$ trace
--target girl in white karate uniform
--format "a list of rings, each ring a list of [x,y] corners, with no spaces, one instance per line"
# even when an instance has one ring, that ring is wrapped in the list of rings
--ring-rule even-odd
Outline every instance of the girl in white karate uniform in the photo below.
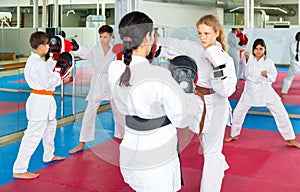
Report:
[[[295,40],[291,42],[290,47],[290,67],[286,76],[283,83],[281,92],[280,97],[283,98],[285,94],[287,94],[295,75],[299,75],[300,73],[300,55],[299,57],[300,51],[300,32],[298,32],[295,37]]]
[[[119,31],[120,37],[123,41],[123,61],[118,60],[111,63],[108,73],[109,77],[109,83],[117,108],[122,114],[126,115],[126,124],[124,137],[120,145],[120,169],[125,182],[133,189],[138,192],[174,192],[180,190],[181,184],[180,164],[177,149],[178,141],[176,127],[183,128],[188,126],[197,119],[202,110],[201,102],[194,93],[186,94],[176,81],[172,77],[170,71],[164,68],[150,64],[146,57],[149,53],[154,42],[153,31],[153,23],[151,19],[143,13],[135,11],[127,14],[121,20],[119,24]],[[199,133],[199,120],[196,120],[198,129]]]
[[[246,64],[246,81],[244,90],[240,99],[233,113],[233,117],[231,129],[231,133],[229,137],[224,140],[228,142],[238,139],[238,135],[240,135],[241,130],[244,119],[249,109],[253,106],[259,107],[266,106],[270,111],[274,117],[279,131],[283,138],[287,141],[289,146],[292,146],[300,148],[300,144],[295,140],[295,136],[292,125],[287,112],[279,97],[271,85],[276,80],[277,72],[276,68],[273,61],[266,57],[266,45],[263,39],[256,39],[253,44],[252,55],[248,52],[245,53],[246,57],[248,60]]]
[[[223,50],[226,50],[224,30],[217,18],[213,15],[205,15],[196,23],[199,41],[182,40],[171,38],[160,38],[158,42],[161,44],[161,52],[160,56],[171,58],[181,54],[185,54],[193,58],[196,62],[198,66],[198,79],[196,89],[196,93],[201,97],[203,96],[206,108],[206,112],[203,129],[202,133],[199,138],[203,149],[204,161],[200,191],[203,192],[219,192],[221,189],[224,173],[229,167],[222,152],[223,146],[223,142],[226,125],[229,121],[231,114],[231,107],[228,99],[235,91],[237,79],[235,73],[234,64],[232,58]]]

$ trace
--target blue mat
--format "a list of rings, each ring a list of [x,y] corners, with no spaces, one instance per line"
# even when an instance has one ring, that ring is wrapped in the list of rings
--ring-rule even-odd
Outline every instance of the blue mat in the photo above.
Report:
[[[55,142],[55,154],[60,156],[69,157],[68,151],[79,144],[79,135],[81,127],[81,121],[79,121],[57,129],[56,133]],[[9,182],[13,181],[12,174],[12,170],[13,164],[17,156],[18,150],[19,150],[20,142],[16,142],[0,148],[0,182],[0,186],[8,183]],[[110,111],[99,114],[97,117],[96,124],[96,130],[95,141],[86,143],[86,148],[90,148],[98,144],[108,140],[112,138],[114,133],[114,124],[111,111]],[[39,170],[49,165],[50,164],[44,164],[42,161],[43,148],[41,142],[31,158],[28,171],[34,172]]]

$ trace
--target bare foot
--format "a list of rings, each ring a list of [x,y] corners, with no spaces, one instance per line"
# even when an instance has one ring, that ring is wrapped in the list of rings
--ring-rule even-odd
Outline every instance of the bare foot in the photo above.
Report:
[[[52,160],[45,162],[43,163],[49,163],[57,161],[60,161],[65,159],[65,157],[58,156],[54,156],[52,159]]]
[[[299,148],[300,148],[300,143],[295,140],[287,140],[288,144],[288,146]]]
[[[225,142],[230,142],[234,140],[237,140],[238,138],[238,136],[233,136],[235,137],[230,136],[224,139]]]
[[[84,142],[80,142],[79,145],[72,149],[67,152],[70,154],[75,154],[76,153],[84,150],[84,147],[85,143]]]
[[[39,175],[39,173],[25,172],[23,173],[15,173],[13,174],[13,178],[18,179],[23,179],[28,180],[37,178]]]

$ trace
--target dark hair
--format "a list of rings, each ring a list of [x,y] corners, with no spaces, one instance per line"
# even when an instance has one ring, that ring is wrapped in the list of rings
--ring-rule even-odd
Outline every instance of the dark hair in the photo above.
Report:
[[[153,30],[153,22],[151,18],[150,18],[145,14],[141,12],[135,11],[134,11],[125,15],[121,20],[119,24],[119,33],[120,37],[123,41],[123,45],[122,52],[124,56],[124,63],[126,66],[126,68],[121,77],[120,76],[120,81],[119,85],[121,86],[125,86],[126,87],[130,85],[129,82],[131,74],[129,67],[130,63],[132,59],[132,54],[133,50],[137,49],[139,45],[143,42],[144,37],[149,33],[151,34]]]
[[[66,38],[66,34],[65,31],[60,31],[59,34],[60,35],[64,38]]]
[[[300,32],[298,32],[295,37],[296,41],[297,41],[296,50],[296,56],[295,57],[296,61],[299,61],[299,55],[298,57],[299,48],[300,34]]]
[[[254,52],[255,48],[259,45],[260,45],[265,48],[265,53],[264,53],[266,57],[267,53],[266,45],[263,39],[258,38],[258,39],[255,40],[253,44],[252,51],[252,53],[255,57]]]
[[[38,32],[35,32],[31,34],[29,42],[31,47],[34,49],[37,49],[39,45],[44,44],[49,44],[50,40],[50,38],[48,34],[44,32],[40,31],[36,31]]]
[[[101,26],[98,30],[98,33],[101,34],[106,32],[111,34],[112,36],[113,34],[113,28],[111,26],[107,25],[105,25]]]

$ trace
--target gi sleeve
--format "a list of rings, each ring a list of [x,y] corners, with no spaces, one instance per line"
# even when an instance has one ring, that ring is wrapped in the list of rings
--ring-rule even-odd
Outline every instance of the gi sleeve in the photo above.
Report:
[[[267,81],[271,83],[275,82],[277,75],[277,71],[273,61],[272,61],[269,59],[268,58],[268,62],[270,62],[269,69],[267,71]]]
[[[226,63],[226,77],[222,79],[220,78],[212,78],[211,81],[211,85],[213,90],[218,94],[224,97],[228,97],[232,95],[235,92],[236,88],[237,78],[235,72],[234,63],[232,58],[226,53],[227,60]]]
[[[77,51],[73,51],[73,52],[75,55],[80,57],[84,59],[87,59],[87,56],[88,54],[91,50],[93,46],[84,46],[80,45],[78,50]]]

